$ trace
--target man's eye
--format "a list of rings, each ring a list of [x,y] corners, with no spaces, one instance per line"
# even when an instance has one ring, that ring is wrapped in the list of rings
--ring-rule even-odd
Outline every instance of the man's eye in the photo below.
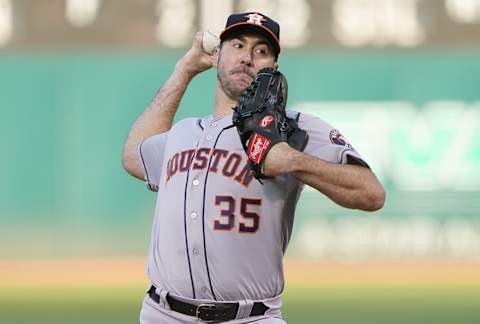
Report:
[[[233,47],[238,48],[242,48],[242,44],[236,43],[233,45]]]
[[[259,54],[266,54],[266,50],[262,49],[258,49],[255,51]]]

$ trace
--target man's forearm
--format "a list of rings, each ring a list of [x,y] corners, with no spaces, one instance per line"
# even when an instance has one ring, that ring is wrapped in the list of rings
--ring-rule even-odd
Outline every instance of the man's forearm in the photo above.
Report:
[[[138,159],[138,147],[144,140],[154,135],[168,131],[171,127],[176,112],[187,87],[192,77],[186,73],[177,65],[177,67],[172,75],[157,93],[151,102],[134,123],[131,128],[124,146],[123,161],[124,166],[127,171],[134,176],[141,179],[143,178],[143,171]]]
[[[338,204],[344,207],[371,211],[379,209],[383,206],[384,200],[384,193],[383,188],[374,175],[368,168],[362,166],[345,164],[335,164],[320,160],[314,157],[301,153],[304,155],[298,164],[299,168],[293,173],[300,181],[313,187],[323,193]]]
[[[131,131],[138,131],[141,133],[148,133],[146,137],[147,138],[155,134],[166,132],[171,128],[175,114],[179,106],[181,100],[192,77],[182,71],[177,67],[174,72],[164,85],[160,89],[156,94],[151,102],[145,110],[139,117],[133,125]]]
[[[216,54],[206,52],[202,46],[203,36],[203,32],[196,32],[191,48],[177,63],[174,71],[172,75],[157,93],[151,103],[137,119],[131,128],[124,146],[123,157],[122,162],[125,169],[132,175],[143,180],[143,167],[138,153],[139,145],[146,139],[156,134],[162,133],[170,130],[176,112],[187,87],[192,78],[196,75],[214,66],[217,58]]]
[[[339,205],[346,207],[370,211],[379,209],[383,206],[385,195],[383,188],[371,170],[365,167],[355,165],[330,163],[290,148],[287,143],[281,143],[274,146],[268,154],[265,163],[265,171],[267,175],[278,175],[291,172],[302,182],[311,186],[323,193]]]

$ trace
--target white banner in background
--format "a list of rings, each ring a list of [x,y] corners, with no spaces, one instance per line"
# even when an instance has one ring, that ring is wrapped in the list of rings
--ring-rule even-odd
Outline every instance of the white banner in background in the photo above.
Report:
[[[454,217],[443,223],[437,221],[431,217],[412,216],[391,218],[384,218],[377,216],[369,216],[367,217],[346,217],[330,221],[313,217],[305,222],[296,235],[289,249],[289,254],[305,256],[311,258],[330,258],[349,261],[375,257],[379,258],[398,257],[461,257],[465,258],[480,257],[480,220]]]
[[[441,191],[445,190],[466,191],[480,191],[480,103],[467,103],[459,101],[436,101],[428,103],[422,107],[417,107],[407,102],[304,102],[293,105],[295,109],[318,116],[337,128],[366,159],[380,178],[389,180],[395,189],[406,191]]]

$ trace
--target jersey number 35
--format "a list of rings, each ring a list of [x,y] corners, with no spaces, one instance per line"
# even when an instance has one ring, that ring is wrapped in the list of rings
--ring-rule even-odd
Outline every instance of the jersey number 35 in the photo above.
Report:
[[[215,196],[215,205],[221,207],[220,215],[214,220],[214,229],[217,230],[228,231],[233,230],[236,226],[236,213],[235,215],[236,207],[236,201],[234,197],[230,196]],[[260,215],[257,213],[250,210],[251,206],[261,206],[261,199],[247,198],[240,198],[240,209],[239,213],[242,217],[238,222],[238,233],[247,233],[251,234],[258,231],[260,220]]]

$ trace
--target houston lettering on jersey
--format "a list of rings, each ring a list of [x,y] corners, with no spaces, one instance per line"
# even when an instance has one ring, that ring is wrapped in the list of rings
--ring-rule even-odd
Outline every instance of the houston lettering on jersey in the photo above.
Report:
[[[231,179],[246,187],[248,187],[253,178],[253,174],[248,163],[243,161],[242,155],[225,149],[217,148],[213,149],[209,148],[198,148],[197,150],[193,149],[187,150],[174,154],[168,161],[166,167],[166,182],[168,182],[175,174],[188,171],[190,167],[194,170],[202,170],[207,168],[210,160],[209,172],[221,174],[227,178]]]

